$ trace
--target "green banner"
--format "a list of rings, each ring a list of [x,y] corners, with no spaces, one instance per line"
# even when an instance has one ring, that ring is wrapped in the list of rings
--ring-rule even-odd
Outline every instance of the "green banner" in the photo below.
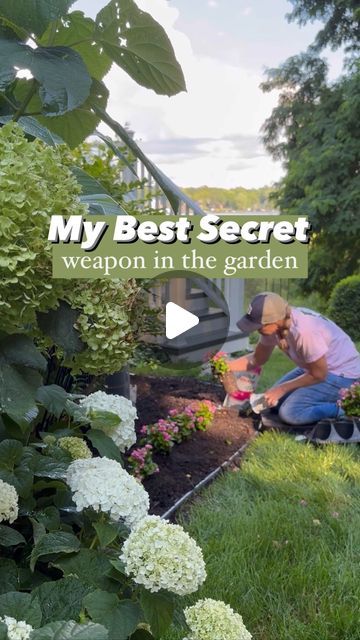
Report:
[[[76,215],[76,220],[62,220],[62,216],[54,216],[49,233],[49,239],[53,241],[53,278],[149,278],[173,271],[192,271],[209,278],[306,278],[308,274],[308,240],[309,226],[305,217],[257,215],[225,215],[211,214],[207,216],[136,216],[87,216],[84,227]]]

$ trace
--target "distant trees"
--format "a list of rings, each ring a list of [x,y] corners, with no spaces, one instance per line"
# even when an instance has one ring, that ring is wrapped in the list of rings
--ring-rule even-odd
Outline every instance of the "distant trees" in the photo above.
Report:
[[[265,209],[273,209],[274,206],[270,199],[270,193],[273,189],[269,187],[265,187],[257,189],[247,189],[240,187],[230,189],[202,186],[197,188],[191,188],[183,189],[186,193],[200,204],[204,209],[229,210]]]
[[[356,241],[360,236],[360,219],[358,214],[360,206],[360,121],[360,66],[355,54],[360,46],[359,11],[357,3],[347,0],[291,0],[294,7],[289,19],[303,24],[316,18],[324,20],[324,27],[317,35],[314,42],[305,53],[289,58],[279,68],[267,70],[267,80],[261,85],[264,91],[280,90],[279,102],[262,128],[265,146],[274,158],[282,160],[286,171],[285,177],[276,185],[275,202],[283,212],[308,214],[313,225],[314,232],[311,246],[309,278],[302,283],[305,291],[317,290],[324,297],[338,280],[357,271],[359,267],[359,252]],[[318,55],[327,44],[334,49],[342,46],[347,55],[344,74],[335,82],[329,83],[327,77],[327,62]]]

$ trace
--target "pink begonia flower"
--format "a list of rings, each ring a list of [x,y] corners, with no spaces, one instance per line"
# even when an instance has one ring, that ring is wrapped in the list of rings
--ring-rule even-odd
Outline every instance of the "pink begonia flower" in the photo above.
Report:
[[[169,411],[169,415],[172,416],[178,415],[176,414],[178,413],[177,409],[172,409]]]

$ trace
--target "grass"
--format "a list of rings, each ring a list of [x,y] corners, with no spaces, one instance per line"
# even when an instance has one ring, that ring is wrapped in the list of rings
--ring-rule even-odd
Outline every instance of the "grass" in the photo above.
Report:
[[[359,640],[360,556],[360,458],[356,447],[327,446],[322,449],[298,442],[284,434],[267,433],[258,437],[249,448],[240,470],[227,473],[210,487],[180,521],[202,547],[207,565],[208,578],[201,591],[183,601],[184,607],[201,597],[211,597],[225,601],[242,614],[245,623],[255,640]],[[186,634],[174,628],[163,640],[180,640]]]
[[[270,359],[264,366],[262,370],[262,374],[256,391],[260,393],[264,391],[270,387],[287,372],[297,366],[284,354],[277,348],[275,348]],[[181,362],[176,365],[176,368],[167,368],[160,364],[138,366],[133,372],[140,375],[165,376],[163,377],[174,376],[179,377],[186,376],[208,381],[212,379],[210,375],[203,375],[200,365],[189,369],[189,362]],[[360,353],[360,340],[354,344]],[[256,342],[258,339],[258,334],[256,334]],[[234,356],[239,357],[240,353]]]
[[[269,361],[264,365],[256,392],[259,393],[264,391],[273,385],[281,377],[296,366],[280,349],[276,348],[273,352]]]

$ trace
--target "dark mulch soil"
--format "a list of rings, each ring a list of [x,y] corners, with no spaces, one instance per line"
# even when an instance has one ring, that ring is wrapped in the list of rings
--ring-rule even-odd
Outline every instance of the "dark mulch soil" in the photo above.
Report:
[[[165,417],[171,408],[183,409],[194,400],[210,400],[219,406],[213,422],[206,432],[197,432],[188,440],[174,446],[170,455],[155,454],[154,459],[160,467],[160,472],[145,480],[144,485],[150,496],[151,506],[150,513],[162,514],[169,508],[183,495],[190,490],[201,480],[225,461],[256,434],[250,418],[239,417],[236,410],[222,408],[224,393],[219,385],[190,378],[164,378],[145,376],[134,376],[133,383],[137,385],[137,409],[139,417],[137,423],[138,429],[141,425],[151,423]]]

